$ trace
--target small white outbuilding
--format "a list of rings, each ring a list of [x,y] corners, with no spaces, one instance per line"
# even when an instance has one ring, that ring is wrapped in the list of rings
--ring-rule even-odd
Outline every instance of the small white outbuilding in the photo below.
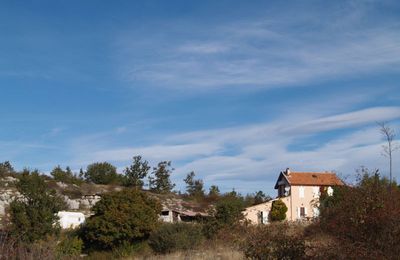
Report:
[[[85,222],[85,217],[83,213],[79,212],[73,212],[61,211],[57,213],[57,215],[59,218],[59,223],[62,229],[72,229],[78,227],[83,223]]]

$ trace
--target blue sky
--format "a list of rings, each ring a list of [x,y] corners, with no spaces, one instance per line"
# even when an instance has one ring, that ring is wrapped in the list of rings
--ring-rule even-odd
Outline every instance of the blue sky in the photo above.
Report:
[[[274,196],[273,184],[279,172],[289,166],[294,171],[336,171],[343,176],[354,176],[355,170],[361,166],[380,169],[384,175],[388,172],[387,159],[381,155],[382,140],[375,122],[387,121],[399,132],[400,122],[400,3],[396,1],[170,1],[29,1],[22,2],[5,1],[0,4],[0,76],[1,94],[0,161],[9,160],[19,169],[29,166],[48,173],[55,165],[70,166],[75,170],[97,161],[109,161],[121,169],[128,165],[132,156],[140,154],[154,165],[160,160],[171,160],[176,169],[172,176],[178,187],[183,188],[183,178],[191,169],[209,185],[216,184],[225,192],[234,188],[243,193],[261,190]],[[395,177],[400,180],[400,151],[394,155]]]

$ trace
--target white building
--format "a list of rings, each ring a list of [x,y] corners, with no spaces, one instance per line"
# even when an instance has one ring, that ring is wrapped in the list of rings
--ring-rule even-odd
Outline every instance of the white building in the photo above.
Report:
[[[61,211],[57,213],[57,214],[59,218],[59,223],[62,229],[72,229],[78,227],[85,222],[85,217],[83,213],[79,212],[73,212]]]

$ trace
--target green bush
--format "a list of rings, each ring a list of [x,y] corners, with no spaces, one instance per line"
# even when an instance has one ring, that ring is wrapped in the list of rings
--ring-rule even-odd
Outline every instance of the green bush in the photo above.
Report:
[[[243,216],[242,212],[244,208],[244,204],[243,199],[237,196],[231,195],[227,195],[219,200],[216,204],[215,209],[216,210],[215,214],[215,218],[216,218],[218,222],[222,223],[225,225],[231,225],[235,223],[236,223],[243,218]]]
[[[161,211],[161,206],[156,199],[149,197],[145,192],[129,189],[116,192],[112,192],[104,195],[101,199],[91,210],[95,213],[86,222],[81,231],[81,235],[87,247],[98,249],[114,249],[124,245],[133,243],[147,238],[150,234],[158,225],[159,214]]]
[[[296,230],[296,226],[290,226],[287,224],[272,224],[268,225],[262,225],[255,227],[249,227],[249,231],[242,248],[246,257],[250,259],[305,259],[305,248],[306,250],[304,239],[301,231]]]
[[[55,190],[49,189],[42,176],[36,171],[30,172],[29,170],[25,170],[19,177],[19,180],[16,184],[17,189],[22,196],[11,202],[9,208],[10,215],[9,219],[10,225],[10,230],[12,235],[19,240],[30,243],[39,240],[43,239],[52,234],[58,234],[59,230],[59,225],[54,225],[58,220],[56,213],[61,210],[66,208],[64,201],[57,195]]]
[[[73,173],[69,167],[65,167],[67,168],[64,170],[58,165],[52,170],[50,174],[53,178],[55,181],[69,184],[73,184],[80,185],[83,183],[83,179]]]
[[[280,200],[273,201],[271,210],[270,215],[270,216],[271,221],[280,221],[285,220],[286,216],[286,213],[288,209],[284,202],[283,201],[279,199]]]
[[[57,246],[57,249],[56,249],[58,257],[65,257],[78,256],[81,254],[83,246],[83,241],[77,236],[73,234],[67,234],[61,241]]]
[[[120,182],[121,176],[117,174],[116,167],[111,164],[107,162],[102,162],[100,163],[94,163],[87,166],[87,169],[84,175],[87,181],[97,184],[103,184],[105,185],[110,184],[114,184]]]
[[[165,224],[161,225],[159,229],[152,233],[149,239],[149,244],[154,251],[158,253],[168,253],[173,252],[179,250],[184,250],[193,249],[200,244],[203,239],[202,230],[201,225],[197,224],[181,223],[175,224]]]

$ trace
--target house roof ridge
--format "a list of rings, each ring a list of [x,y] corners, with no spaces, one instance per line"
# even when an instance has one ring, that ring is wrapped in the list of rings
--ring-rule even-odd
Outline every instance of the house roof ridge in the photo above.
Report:
[[[316,172],[308,171],[286,171],[281,173],[275,186],[276,190],[278,187],[278,182],[280,178],[285,178],[289,185],[322,186],[333,186],[344,185],[343,181],[337,176],[335,172],[329,171],[320,171]]]

